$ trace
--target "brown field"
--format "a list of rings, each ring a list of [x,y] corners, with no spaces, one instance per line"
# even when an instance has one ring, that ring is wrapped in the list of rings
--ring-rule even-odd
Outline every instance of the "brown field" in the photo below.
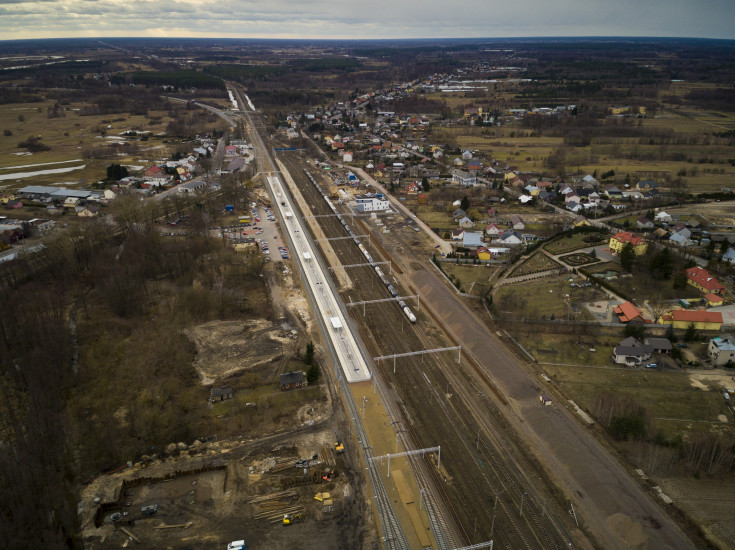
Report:
[[[0,177],[10,174],[81,166],[85,168],[64,173],[39,175],[0,180],[0,189],[9,189],[29,185],[50,185],[62,182],[87,184],[106,178],[106,168],[113,161],[109,159],[85,159],[82,152],[86,149],[97,148],[101,149],[114,143],[124,143],[129,140],[119,135],[128,130],[150,131],[155,135],[145,142],[132,140],[139,148],[138,154],[133,157],[119,157],[116,161],[124,164],[141,165],[165,158],[172,152],[175,141],[154,136],[165,131],[170,119],[167,111],[151,111],[146,115],[134,115],[127,113],[85,116],[78,114],[78,109],[86,107],[83,103],[65,105],[61,117],[49,118],[46,109],[54,103],[50,102],[5,105],[0,111]],[[31,136],[41,136],[41,142],[51,150],[29,154],[17,145]],[[5,130],[12,132],[10,136],[3,135]],[[213,122],[217,128],[225,123]]]

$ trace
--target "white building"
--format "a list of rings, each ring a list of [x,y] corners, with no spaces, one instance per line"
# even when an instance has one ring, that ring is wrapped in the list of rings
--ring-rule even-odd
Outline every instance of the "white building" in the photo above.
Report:
[[[381,194],[367,194],[363,195],[358,195],[354,198],[359,212],[365,212],[389,210],[389,201]]]
[[[722,366],[730,362],[735,362],[735,344],[731,337],[716,337],[712,339],[711,338],[708,349],[708,354],[710,358],[716,366]]]
[[[466,172],[458,170],[453,171],[453,181],[460,184],[464,186],[473,186],[477,184],[477,177]]]

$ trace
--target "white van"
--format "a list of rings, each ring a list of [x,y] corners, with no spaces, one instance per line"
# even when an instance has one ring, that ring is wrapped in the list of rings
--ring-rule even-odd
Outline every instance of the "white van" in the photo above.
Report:
[[[228,544],[227,549],[228,550],[244,550],[246,549],[245,542],[244,540],[239,540],[237,541],[233,541]]]

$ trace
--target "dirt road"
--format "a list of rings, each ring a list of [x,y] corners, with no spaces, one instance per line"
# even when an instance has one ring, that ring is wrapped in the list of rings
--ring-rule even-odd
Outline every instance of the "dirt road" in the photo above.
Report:
[[[579,518],[604,548],[621,548],[681,549],[694,547],[674,522],[663,513],[657,502],[638,485],[618,462],[563,408],[541,406],[538,398],[540,390],[537,382],[505,347],[452,291],[427,270],[416,270],[411,279],[422,298],[422,306],[431,308],[445,323],[464,350],[476,358],[488,358],[479,362],[510,403],[509,418],[565,493],[573,502]]]

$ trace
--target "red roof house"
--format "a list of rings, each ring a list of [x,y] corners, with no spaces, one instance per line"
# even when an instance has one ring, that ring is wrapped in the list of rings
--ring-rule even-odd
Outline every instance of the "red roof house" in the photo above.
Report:
[[[641,310],[631,303],[632,302],[627,301],[614,308],[614,313],[618,315],[620,322],[625,323],[629,322],[635,319],[648,323],[651,323],[651,321],[643,317]]]
[[[686,269],[687,282],[701,291],[710,294],[722,294],[725,290],[724,286],[715,278],[710,275],[708,271],[698,266]]]

